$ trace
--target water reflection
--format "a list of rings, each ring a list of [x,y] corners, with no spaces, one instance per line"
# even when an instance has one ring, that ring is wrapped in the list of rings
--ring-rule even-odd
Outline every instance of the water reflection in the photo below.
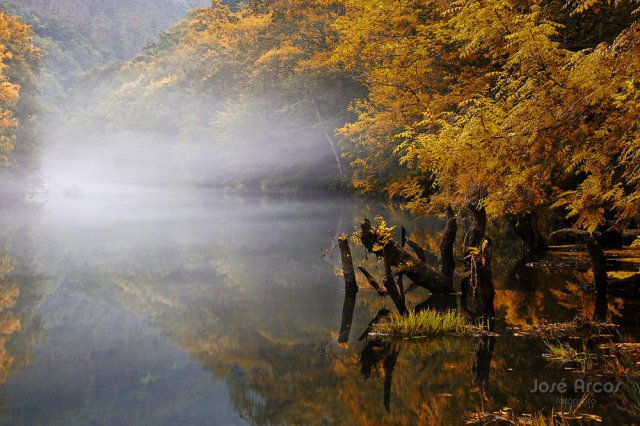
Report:
[[[443,221],[435,219],[416,221],[400,210],[375,202],[317,195],[305,197],[269,197],[197,192],[159,193],[112,199],[49,200],[39,209],[0,211],[4,232],[1,236],[3,269],[0,308],[20,321],[20,329],[4,334],[3,371],[0,399],[4,402],[0,422],[11,424],[244,424],[428,424],[435,420],[456,424],[482,404],[498,408],[513,404],[527,412],[555,405],[552,396],[528,394],[534,378],[556,380],[558,371],[541,370],[543,346],[538,342],[501,337],[466,339],[451,336],[420,341],[387,342],[364,337],[371,324],[395,309],[389,298],[382,298],[358,275],[359,292],[345,292],[342,278],[334,272],[340,266],[337,253],[324,259],[319,255],[341,231],[350,233],[361,218],[383,214],[390,224],[407,226],[409,240],[418,242],[429,253],[437,253]],[[583,307],[598,311],[594,298],[579,288],[590,279],[570,269],[518,267],[517,280],[513,279],[520,252],[512,248],[518,244],[501,230],[488,229],[494,241],[492,275],[495,288],[496,331],[503,332],[509,324],[565,320]],[[459,309],[459,296],[431,296],[420,287],[405,295],[407,306],[414,308]],[[608,314],[633,322],[638,310],[610,297]],[[376,276],[384,276],[384,266],[355,246],[352,253]],[[625,418],[613,402],[603,401],[598,410],[610,413],[612,421]]]

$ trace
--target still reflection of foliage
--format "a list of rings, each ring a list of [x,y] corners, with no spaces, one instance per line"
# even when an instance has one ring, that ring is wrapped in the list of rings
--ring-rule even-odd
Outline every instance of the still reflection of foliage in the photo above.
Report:
[[[34,343],[41,333],[41,326],[39,317],[35,315],[34,308],[39,299],[38,290],[44,279],[33,272],[34,262],[31,256],[32,243],[30,234],[20,227],[9,226],[2,221],[3,228],[0,238],[0,385],[5,383],[10,376],[27,365],[32,361]]]
[[[15,263],[9,256],[3,255],[0,258],[0,384],[5,382],[12,366],[14,362],[14,357],[8,353],[6,346],[7,341],[16,331],[20,330],[20,322],[10,310],[14,307],[19,294],[19,289],[15,282],[8,281],[5,277],[15,269]]]
[[[443,337],[414,342],[403,341],[388,345],[358,339],[380,309],[393,309],[391,302],[367,287],[361,274],[349,340],[344,348],[337,344],[344,296],[342,279],[334,274],[335,259],[319,256],[338,232],[349,232],[360,217],[382,214],[392,223],[406,226],[411,236],[428,247],[437,243],[443,222],[435,219],[414,222],[397,209],[390,213],[381,204],[334,200],[313,203],[296,200],[225,200],[199,206],[198,214],[158,221],[153,218],[92,228],[91,239],[73,228],[64,235],[65,251],[54,247],[40,254],[40,262],[51,269],[59,286],[83,298],[108,304],[136,313],[199,363],[214,380],[225,380],[235,409],[246,421],[257,424],[428,424],[439,421],[460,424],[466,412],[481,406],[490,411],[508,406],[525,413],[554,405],[555,395],[529,394],[534,379],[556,381],[559,371],[542,369],[543,342],[520,340],[504,335],[495,339]],[[498,327],[563,321],[592,303],[580,288],[590,277],[569,268],[530,268],[520,261],[519,244],[503,229],[489,229],[496,246],[494,270]],[[354,258],[362,259],[372,273],[382,276],[382,263],[371,256],[367,259],[354,247]],[[420,288],[407,295],[407,304],[413,307],[424,301],[428,294]],[[613,316],[623,312],[622,302],[609,298]],[[373,355],[363,376],[363,353],[368,346]],[[615,421],[614,409],[604,404],[600,410],[609,412]],[[1,294],[0,300],[13,300],[13,296]],[[17,304],[25,294],[21,285]]]

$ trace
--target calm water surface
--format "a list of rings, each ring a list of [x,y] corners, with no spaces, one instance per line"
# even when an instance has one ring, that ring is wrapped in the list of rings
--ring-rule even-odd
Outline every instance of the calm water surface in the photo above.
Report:
[[[338,343],[345,298],[343,279],[336,274],[339,256],[332,248],[336,234],[352,231],[360,218],[383,214],[392,225],[406,225],[413,236],[431,251],[436,251],[442,220],[417,220],[379,202],[317,194],[297,197],[263,196],[205,191],[158,191],[133,189],[121,193],[50,195],[31,206],[0,210],[0,423],[13,425],[340,424],[462,424],[466,413],[510,406],[522,413],[561,407],[560,394],[533,392],[535,380],[552,382],[587,377],[550,364],[541,356],[545,349],[543,342],[514,338],[506,331],[509,326],[571,319],[577,311],[592,312],[594,301],[581,287],[591,281],[588,270],[575,262],[582,257],[558,252],[548,259],[555,263],[527,267],[521,260],[518,241],[497,229],[490,229],[496,248],[494,270],[496,286],[497,331],[503,335],[495,338],[444,338],[386,343],[358,339],[381,307],[392,308],[361,281],[347,343]],[[589,412],[604,415],[610,424],[628,423],[640,414],[640,385],[629,380],[616,395],[594,395]],[[611,298],[608,309],[621,326],[622,338],[635,338],[638,305]],[[354,257],[380,275],[381,267],[354,246]],[[423,302],[429,293],[419,288],[408,296],[411,304]],[[431,300],[434,307],[455,307],[459,302]],[[569,392],[564,398],[579,398],[583,394]]]

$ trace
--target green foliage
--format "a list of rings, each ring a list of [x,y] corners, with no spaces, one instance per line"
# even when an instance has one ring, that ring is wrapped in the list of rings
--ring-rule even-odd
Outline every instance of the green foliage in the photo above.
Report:
[[[446,334],[451,334],[464,333],[470,331],[471,327],[466,321],[464,317],[455,311],[442,312],[431,309],[427,309],[416,313],[412,311],[407,315],[401,315],[397,313],[392,313],[387,320],[375,326],[374,332],[384,335],[399,337],[417,337],[436,336]]]
[[[554,343],[550,342],[544,342],[547,349],[547,353],[543,354],[546,358],[563,363],[578,362],[578,363],[586,361],[586,354],[579,352],[572,347],[568,344],[559,342]]]

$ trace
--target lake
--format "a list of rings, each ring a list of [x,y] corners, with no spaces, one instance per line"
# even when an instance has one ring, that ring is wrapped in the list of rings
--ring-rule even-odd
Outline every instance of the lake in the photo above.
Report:
[[[543,409],[567,410],[572,402],[585,394],[575,387],[576,378],[591,382],[605,379],[557,366],[544,358],[544,341],[515,337],[509,327],[569,320],[579,311],[592,316],[595,296],[583,287],[592,281],[585,254],[559,249],[539,263],[520,262],[520,242],[506,231],[493,227],[487,231],[494,241],[494,275],[497,336],[476,338],[451,336],[400,341],[358,340],[381,308],[393,309],[391,300],[378,297],[360,275],[350,334],[338,343],[346,295],[335,240],[341,232],[351,233],[362,218],[383,215],[391,225],[405,225],[414,239],[435,255],[444,220],[415,218],[387,202],[326,194],[272,195],[207,190],[128,187],[92,193],[74,190],[42,196],[27,205],[0,209],[0,423],[13,425],[344,424],[462,424],[469,413],[506,407],[528,414]],[[587,412],[603,416],[608,424],[621,424],[640,416],[640,381],[620,379],[619,392],[588,394]],[[608,311],[619,325],[617,340],[637,340],[638,304],[610,297]],[[352,243],[354,258],[380,277],[382,265]],[[539,384],[563,381],[570,384],[566,393],[540,391]],[[618,254],[627,269],[637,268],[636,250]],[[427,290],[417,289],[406,296],[413,307],[429,297]],[[460,300],[430,300],[434,308],[457,307]]]

